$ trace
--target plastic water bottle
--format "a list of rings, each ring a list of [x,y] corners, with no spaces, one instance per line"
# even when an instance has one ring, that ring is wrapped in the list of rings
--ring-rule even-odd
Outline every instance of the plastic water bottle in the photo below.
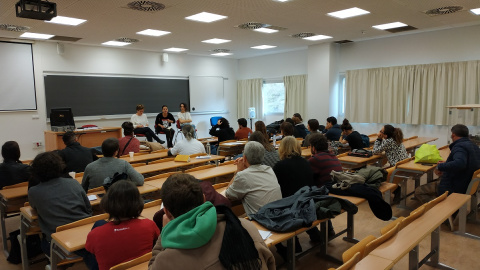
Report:
[[[211,154],[211,147],[209,142],[207,142],[206,147],[206,152],[209,157]]]
[[[249,131],[248,136],[248,140],[250,137],[251,133]]]
[[[273,146],[276,147],[276,134],[273,134]]]

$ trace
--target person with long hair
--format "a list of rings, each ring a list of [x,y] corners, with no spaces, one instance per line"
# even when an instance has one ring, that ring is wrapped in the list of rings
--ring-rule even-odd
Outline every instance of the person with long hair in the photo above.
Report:
[[[260,120],[255,122],[255,131],[259,131],[260,132],[264,135],[267,140],[268,142],[270,138],[270,137],[267,132],[267,130],[264,122]]]
[[[235,132],[234,132],[233,128],[230,127],[229,122],[226,118],[223,117],[218,120],[216,125],[215,125],[210,129],[209,133],[211,136],[215,136],[218,138],[218,142],[216,144],[212,144],[211,147],[211,154],[216,154],[217,152],[218,144],[224,141],[229,140],[233,140],[235,136]]]
[[[382,128],[378,134],[378,137],[374,144],[373,149],[373,154],[380,154],[384,151],[390,166],[394,166],[397,162],[402,160],[408,158],[406,150],[403,144],[403,133],[400,128],[396,128],[391,125],[387,124]]]
[[[307,123],[307,128],[310,133],[306,136],[302,144],[303,147],[308,147],[310,146],[309,139],[311,135],[317,133],[321,133],[318,131],[320,126],[318,120],[316,119],[309,119]]]
[[[292,118],[293,123],[294,121],[295,137],[297,138],[301,138],[305,139],[305,138],[307,134],[307,129],[303,123],[303,120],[300,114],[296,112]]]
[[[0,165],[0,190],[5,186],[17,184],[23,182],[29,181],[31,176],[30,169],[30,165],[24,164],[20,160],[20,149],[18,143],[14,141],[8,141],[3,144],[1,152],[4,161]]]
[[[174,156],[178,154],[183,155],[189,155],[201,153],[206,153],[205,148],[202,143],[195,139],[195,131],[193,126],[188,124],[184,124],[182,128],[182,133],[186,139],[180,141],[175,144],[175,146],[168,151],[168,155]]]
[[[162,108],[162,112],[157,115],[155,122],[155,129],[157,133],[163,132],[166,136],[167,142],[167,147],[172,149],[173,145],[173,139],[175,132],[171,127],[171,123],[175,123],[175,119],[171,113],[169,113],[167,105],[163,105]]]
[[[193,123],[192,120],[187,104],[182,102],[181,104],[180,102],[180,111],[177,115],[178,120],[180,124],[180,127],[182,127],[186,124],[188,124],[192,126],[195,132],[196,127]]]
[[[351,149],[363,149],[364,147],[363,141],[361,136],[358,132],[353,130],[353,128],[348,120],[349,119],[344,119],[342,124],[341,127],[343,139],[339,140],[342,144],[346,144],[348,143]]]
[[[166,142],[158,138],[149,126],[149,123],[147,117],[144,113],[145,108],[143,104],[138,104],[136,107],[136,114],[131,115],[131,122],[133,123],[134,129],[134,134],[142,134],[146,136],[147,140],[148,141],[152,143],[153,139],[161,144],[165,143]]]
[[[273,167],[280,159],[278,152],[274,148],[260,131],[256,131],[251,134],[249,141],[255,141],[260,143],[264,146],[265,150],[264,157],[262,164],[267,165],[273,168]]]
[[[95,223],[94,227],[87,237],[85,249],[95,255],[100,270],[107,270],[114,266],[123,262],[128,261],[141,256],[151,251],[159,236],[160,232],[158,228],[154,222],[148,219],[138,219],[144,207],[144,202],[136,186],[131,182],[124,180],[120,180],[111,186],[101,201],[101,206],[104,211],[109,214],[108,222],[102,221]]]

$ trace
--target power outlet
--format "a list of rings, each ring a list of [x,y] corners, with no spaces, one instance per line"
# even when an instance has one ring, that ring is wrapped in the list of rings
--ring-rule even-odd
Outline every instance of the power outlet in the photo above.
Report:
[[[43,146],[43,142],[39,141],[35,141],[37,142],[33,142],[34,148],[37,149],[42,147]]]

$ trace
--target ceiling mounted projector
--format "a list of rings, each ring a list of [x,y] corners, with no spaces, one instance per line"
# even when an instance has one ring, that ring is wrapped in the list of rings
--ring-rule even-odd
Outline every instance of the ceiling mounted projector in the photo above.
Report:
[[[16,12],[16,16],[18,17],[31,19],[42,20],[50,20],[57,16],[56,3],[52,3],[47,1],[37,0],[21,0],[15,4]]]

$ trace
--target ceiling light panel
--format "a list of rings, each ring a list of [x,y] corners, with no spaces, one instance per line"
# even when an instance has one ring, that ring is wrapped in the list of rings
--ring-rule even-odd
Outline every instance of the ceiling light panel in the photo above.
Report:
[[[225,56],[232,55],[232,53],[214,53],[216,54],[212,54],[210,55],[217,56]]]
[[[111,46],[125,46],[130,44],[132,44],[127,42],[113,41],[110,41],[102,43],[102,45]]]
[[[254,49],[263,49],[261,50],[265,49],[269,49],[277,47],[278,46],[266,45],[261,45],[252,47],[250,48]]]
[[[53,37],[55,35],[46,34],[36,33],[26,32],[21,35],[20,36],[20,37],[25,38],[42,39],[49,39]]]
[[[380,30],[384,30],[389,29],[403,27],[407,26],[407,24],[399,22],[392,22],[394,23],[390,23],[378,25],[372,26],[372,27]]]
[[[475,8],[477,9],[470,9],[471,12],[476,15],[480,15],[480,8]]]
[[[164,49],[164,51],[173,52],[180,52],[188,50],[189,49],[181,48],[171,47],[173,48]]]
[[[347,9],[329,13],[327,15],[341,19],[343,19],[358,16],[368,14],[371,12],[355,7],[353,8]]]
[[[205,40],[201,42],[215,44],[220,44],[224,43],[231,42],[231,40],[222,39],[216,38],[212,38],[214,39]]]
[[[259,29],[254,29],[254,31],[265,33],[275,33],[279,31],[279,30],[267,28],[257,28]]]
[[[206,12],[202,12],[188,17],[185,17],[185,19],[190,20],[209,23],[227,18],[227,16],[220,15]]]
[[[166,35],[171,33],[171,32],[159,30],[149,29],[145,29],[147,30],[140,31],[135,34],[137,34],[151,36],[157,36],[155,37]]]
[[[45,21],[45,22],[50,23],[52,23],[64,25],[77,26],[87,21],[83,19],[82,19],[61,16],[56,16],[49,21]]]
[[[302,39],[313,41],[316,41],[325,39],[329,39],[333,37],[330,36],[322,35],[313,35],[315,36],[306,37]]]

